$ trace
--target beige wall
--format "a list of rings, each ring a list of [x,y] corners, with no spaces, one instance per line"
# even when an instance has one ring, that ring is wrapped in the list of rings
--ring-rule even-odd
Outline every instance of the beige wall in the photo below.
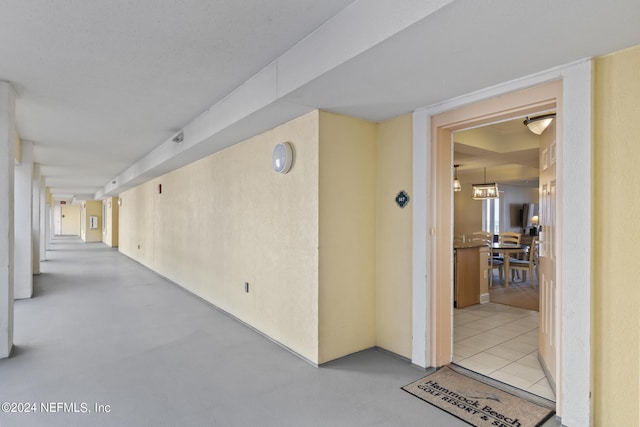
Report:
[[[362,120],[321,111],[319,133],[320,137],[319,234],[320,249],[319,256],[319,364],[375,345],[375,268],[376,168],[376,124]]]
[[[107,216],[103,218],[105,226],[103,233],[103,242],[110,247],[118,247],[118,197],[113,197],[102,201],[103,207],[103,217],[105,212]]]
[[[97,200],[88,200],[83,203],[83,208],[81,212],[81,228],[80,237],[86,242],[98,242],[102,241],[102,202]],[[98,217],[97,228],[94,229],[90,228],[90,216],[94,216]]]
[[[377,173],[376,266],[376,327],[377,345],[407,358],[411,358],[412,342],[412,201],[402,210],[395,202],[396,195],[403,189],[412,197],[412,118],[410,114],[378,124],[377,147]]]
[[[86,242],[86,226],[87,218],[85,206],[85,202],[83,202],[81,206],[80,215],[80,236],[82,240]]]
[[[235,316],[312,361],[318,363],[318,112],[313,112],[121,194],[119,250]],[[294,147],[295,158],[291,171],[285,175],[275,173],[270,165],[274,145],[288,140]],[[250,293],[244,293],[244,282],[250,282]],[[158,184],[162,184],[162,194],[158,194]]]
[[[473,182],[460,180],[462,189],[458,192],[454,192],[454,235],[458,236],[469,235],[474,232],[481,231],[483,227],[482,222],[482,201],[472,199],[472,188]]]
[[[378,125],[366,121],[324,112],[313,112],[121,194],[122,204],[119,211],[119,250],[242,320],[315,363],[321,363],[376,345],[407,357],[411,355],[411,204],[402,210],[394,202],[395,195],[402,189],[411,194],[412,121],[410,114]],[[295,154],[293,167],[287,175],[273,173],[270,163],[273,147],[281,141],[291,141]],[[250,293],[244,293],[244,282],[250,282]],[[162,184],[162,194],[158,193],[158,184]]]
[[[640,174],[638,170],[640,123],[637,117],[640,112],[640,80],[637,75],[640,68],[640,46],[595,59],[594,159],[593,240],[594,244],[593,265],[594,280],[593,287],[594,420],[597,426],[623,426],[640,425],[638,406],[640,400],[639,367],[640,354],[639,325],[640,287],[638,283],[640,269],[637,259],[637,238],[640,234],[640,199],[636,196],[640,185]]]
[[[154,252],[153,248],[154,226],[156,215],[154,215],[154,203],[155,199],[154,188],[158,180],[152,180],[121,194],[122,206],[119,207],[119,250],[149,268],[154,269],[153,256]],[[163,212],[156,212],[157,216],[163,215]]]

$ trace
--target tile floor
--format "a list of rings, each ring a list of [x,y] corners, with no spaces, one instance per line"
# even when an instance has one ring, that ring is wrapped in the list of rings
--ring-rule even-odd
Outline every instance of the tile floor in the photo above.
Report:
[[[488,303],[454,310],[454,363],[476,372],[490,377],[550,400],[555,401],[555,397],[537,358],[538,346],[538,312],[494,303]]]

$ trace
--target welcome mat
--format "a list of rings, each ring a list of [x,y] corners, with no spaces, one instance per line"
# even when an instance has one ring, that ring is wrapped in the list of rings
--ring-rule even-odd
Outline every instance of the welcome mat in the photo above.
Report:
[[[402,389],[474,426],[523,427],[533,427],[542,425],[549,417],[553,415],[554,411],[488,385],[453,371],[444,366],[437,371],[421,379],[403,387]]]

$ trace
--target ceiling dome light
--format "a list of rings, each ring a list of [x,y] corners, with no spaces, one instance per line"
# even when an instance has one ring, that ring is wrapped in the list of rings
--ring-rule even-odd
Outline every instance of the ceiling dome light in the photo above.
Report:
[[[556,113],[551,113],[530,118],[526,116],[523,124],[527,126],[531,132],[537,135],[541,135],[544,131],[550,124],[555,117],[556,117]]]

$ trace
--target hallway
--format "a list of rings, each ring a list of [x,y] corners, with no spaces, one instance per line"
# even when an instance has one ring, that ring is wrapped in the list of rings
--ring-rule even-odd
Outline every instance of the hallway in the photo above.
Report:
[[[262,426],[403,426],[420,425],[439,426],[462,426],[466,424],[404,392],[400,387],[426,375],[405,361],[380,350],[368,350],[316,368],[252,330],[137,263],[100,243],[82,243],[78,238],[56,237],[39,276],[35,277],[34,299],[15,301],[15,345],[13,357],[0,361],[0,402],[36,402],[38,413],[0,414],[0,426],[68,426],[72,425],[165,426],[175,425]],[[40,413],[40,402],[55,403],[86,403],[91,413]],[[95,413],[95,403],[109,407],[109,413]]]

